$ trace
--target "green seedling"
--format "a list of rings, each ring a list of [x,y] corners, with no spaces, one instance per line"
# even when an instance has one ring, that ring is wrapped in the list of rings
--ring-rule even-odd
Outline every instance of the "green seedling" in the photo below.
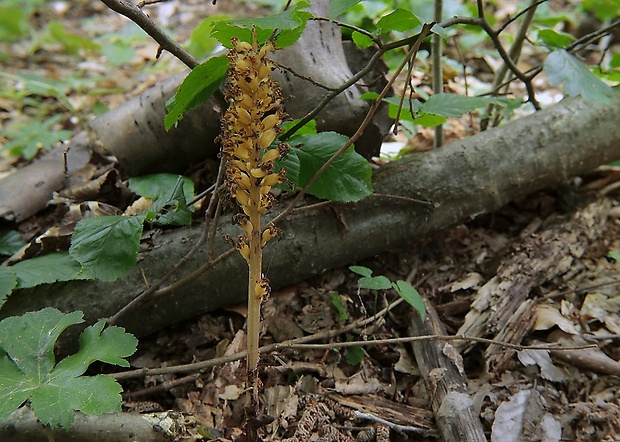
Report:
[[[409,283],[403,280],[399,280],[395,282],[390,281],[386,276],[372,276],[372,270],[363,266],[350,266],[349,270],[361,276],[358,282],[359,287],[371,290],[385,290],[392,289],[415,309],[423,320],[425,319],[426,311],[422,297],[416,289]]]

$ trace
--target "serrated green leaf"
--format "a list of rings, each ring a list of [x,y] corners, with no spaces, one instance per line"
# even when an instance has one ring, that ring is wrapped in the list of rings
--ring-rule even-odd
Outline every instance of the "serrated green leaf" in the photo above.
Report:
[[[420,316],[423,321],[426,315],[426,310],[424,302],[421,296],[417,290],[409,283],[407,281],[399,280],[394,284],[394,288],[401,297],[407,302],[417,311]]]
[[[65,281],[87,279],[86,275],[81,274],[81,264],[67,252],[58,252],[33,258],[19,262],[11,266],[17,278],[17,288],[20,289],[33,287],[43,284],[49,284],[60,281]]]
[[[64,314],[54,308],[47,308],[40,311],[28,313],[22,316],[6,318],[0,322],[0,346],[5,352],[0,353],[0,421],[5,420],[24,402],[30,398],[32,411],[42,423],[54,427],[68,428],[73,424],[74,411],[78,410],[90,415],[97,415],[108,412],[120,411],[122,389],[113,378],[103,375],[91,377],[80,377],[92,362],[99,361],[127,366],[125,358],[134,353],[138,341],[119,327],[112,327],[103,331],[104,320],[87,328],[80,338],[80,350],[55,366],[54,345],[61,333],[69,326],[82,323],[82,312]]]
[[[620,251],[614,250],[607,252],[607,258],[608,256],[611,260],[612,259],[617,262],[620,262]]]
[[[30,397],[32,389],[29,384],[23,382],[23,375],[14,363],[7,356],[3,351],[0,351],[0,422],[4,421]]]
[[[374,43],[372,39],[368,36],[357,31],[354,31],[351,36],[352,39],[354,43],[358,48],[363,49],[367,48],[373,45]]]
[[[228,61],[225,55],[211,58],[193,69],[184,80],[180,86],[171,103],[164,119],[165,129],[168,130],[182,119],[184,113],[197,107],[206,101],[218,88],[224,79],[228,68]]]
[[[362,0],[331,0],[328,11],[328,16],[330,20],[334,20],[341,14],[345,11],[359,3]]]
[[[78,311],[66,314],[49,307],[36,312],[29,312],[21,316],[8,317],[0,321],[0,346],[7,354],[23,375],[28,378],[32,378],[32,382],[38,383],[43,382],[45,378],[51,371],[55,363],[54,352],[54,346],[61,333],[70,326],[83,322],[83,313]]]
[[[19,232],[12,230],[5,230],[0,233],[0,255],[11,256],[27,244],[19,233]]]
[[[563,48],[569,45],[573,41],[575,40],[575,37],[570,34],[556,31],[552,29],[540,29],[537,33],[538,40],[542,41],[546,46],[550,48],[555,49]]]
[[[359,275],[367,277],[371,277],[372,275],[372,270],[364,266],[348,266],[349,270]]]
[[[323,199],[345,202],[357,201],[370,195],[372,183],[372,172],[368,162],[351,147],[339,157],[329,167],[309,189],[309,193]],[[297,182],[292,181],[297,187],[304,187],[313,176],[338,149],[347,141],[347,137],[333,132],[324,132],[316,135],[301,135],[290,140],[291,150],[287,156],[286,161],[295,161],[290,158],[297,156],[300,166],[299,176]]]
[[[67,382],[56,383],[53,381],[34,390],[31,397],[31,406],[32,410],[41,422],[54,428],[59,427],[67,429],[72,426],[74,419],[74,411],[78,410],[89,415],[99,415],[104,413],[121,412],[121,396],[122,388],[111,376],[99,375],[100,376],[74,378]]]
[[[109,216],[81,219],[76,226],[72,238],[69,252],[82,266],[82,275],[92,277],[106,281],[112,281],[122,276],[135,266],[143,224],[144,215],[128,216]]]
[[[6,298],[13,290],[17,285],[17,278],[14,271],[10,267],[4,266],[0,266],[0,308],[6,300]]]
[[[290,155],[288,154],[283,158],[276,160],[276,172],[279,172],[283,167],[286,171],[286,178],[294,185],[299,182],[299,175],[301,167],[300,165],[300,161],[297,155]],[[290,191],[294,191],[286,184],[278,184],[274,187]]]
[[[421,25],[421,20],[409,10],[399,8],[392,11],[388,14],[380,18],[376,25],[381,33],[385,33],[393,31],[398,31],[403,32],[410,31]]]
[[[548,55],[544,62],[543,68],[551,85],[556,86],[562,83],[565,94],[572,97],[580,95],[589,100],[607,103],[611,102],[612,89],[593,74],[587,67],[571,54],[561,48],[552,52]]]
[[[218,23],[214,24],[211,36],[215,38],[224,46],[228,48],[232,48],[232,38],[235,37],[241,41],[252,42],[252,28],[256,29],[256,34],[259,45],[268,40],[273,34],[277,30],[275,38],[276,46],[282,48],[291,45],[298,39],[305,28],[307,22],[313,15],[309,11],[301,10],[310,4],[306,1],[300,1],[294,7],[267,17],[248,19],[238,19],[222,21]]]

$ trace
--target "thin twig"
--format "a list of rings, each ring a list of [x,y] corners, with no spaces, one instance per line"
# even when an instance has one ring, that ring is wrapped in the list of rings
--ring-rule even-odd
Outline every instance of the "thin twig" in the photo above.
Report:
[[[535,14],[537,5],[540,1],[536,2],[534,1],[526,10],[527,12],[518,30],[513,43],[509,51],[509,56],[516,63],[520,55],[525,38]],[[500,84],[502,84],[509,68],[506,63],[503,63],[498,70],[495,75],[492,87],[494,89]],[[492,102],[487,106],[486,113],[486,117],[481,122],[481,130],[485,130],[492,115],[496,107]],[[498,34],[502,31],[499,29]],[[497,89],[498,93],[501,89]]]
[[[172,39],[160,28],[139,8],[128,1],[124,0],[100,0],[107,6],[114,11],[128,18],[135,23],[141,28],[159,44],[161,50],[166,50],[176,57],[191,69],[199,65],[199,62],[185,49],[178,43]]]
[[[443,68],[441,60],[442,56],[442,36],[436,33],[432,37],[431,48],[432,46],[432,61],[433,65],[432,78],[432,88],[434,94],[438,94],[443,93]],[[444,131],[443,124],[438,124],[434,130],[434,148],[441,147],[444,143]],[[436,22],[440,22],[442,18],[443,8],[443,0],[434,0],[434,19]]]
[[[496,32],[500,34],[513,22],[517,20],[520,16],[527,13],[531,13],[531,11],[536,9],[538,5],[546,2],[549,0],[539,0],[532,2],[529,6],[522,10],[514,16],[509,18],[506,22],[499,27]]]
[[[323,344],[293,343],[287,343],[275,344],[277,350],[288,349],[300,349],[329,350],[341,348],[380,345],[387,345],[401,343],[409,343],[413,342],[438,340],[443,341],[460,341],[482,343],[520,351],[525,350],[538,350],[542,351],[546,350],[561,351],[589,349],[598,347],[594,344],[589,344],[581,346],[569,347],[565,347],[550,345],[544,345],[526,346],[498,341],[491,339],[461,335],[452,336],[434,334],[436,335],[411,336],[396,338],[339,342]]]
[[[145,368],[117,373],[110,375],[117,379],[127,379],[145,376],[179,373],[193,373],[226,363],[236,361],[246,357],[246,352],[242,351],[234,354],[195,363],[161,368]],[[323,339],[330,339],[341,334],[349,332],[358,328],[363,327],[385,316],[391,310],[401,304],[404,300],[400,298],[395,301],[374,315],[368,318],[358,320],[348,325],[336,330],[330,330],[291,340],[278,344],[272,344],[264,346],[259,349],[261,354],[264,355],[276,349],[280,345],[310,342]]]

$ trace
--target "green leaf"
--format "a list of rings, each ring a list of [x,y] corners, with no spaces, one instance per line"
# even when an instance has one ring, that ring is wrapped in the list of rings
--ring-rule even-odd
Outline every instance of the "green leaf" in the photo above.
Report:
[[[28,23],[26,14],[21,6],[0,5],[0,41],[5,41],[9,42],[17,39],[27,33],[28,29]]]
[[[580,95],[589,100],[605,103],[611,103],[612,88],[607,85],[595,76],[587,67],[571,54],[562,49],[551,52],[545,60],[543,68],[551,85],[556,86],[562,83],[565,94],[573,97]]]
[[[323,199],[345,202],[357,201],[368,196],[372,193],[372,171],[366,160],[351,147],[333,162],[310,188],[309,193]],[[304,187],[312,177],[325,163],[347,141],[347,137],[333,132],[324,132],[316,135],[301,135],[290,140],[291,150],[287,156],[282,160],[283,167],[287,168],[289,163],[298,160],[300,166],[299,175],[296,181],[292,181],[295,177],[288,177],[297,187]]]
[[[620,0],[584,0],[582,3],[582,7],[584,10],[592,12],[600,21],[611,20],[617,19],[617,18],[620,13]]]
[[[336,309],[338,313],[338,323],[342,323],[346,321],[348,317],[348,313],[346,307],[342,303],[340,296],[337,292],[332,292],[330,295],[330,299],[332,303]]]
[[[77,54],[80,49],[94,51],[99,50],[99,45],[87,38],[85,38],[67,31],[65,27],[58,21],[52,20],[48,25],[41,37],[42,41],[46,41],[60,44],[68,54],[72,55]]]
[[[211,54],[219,42],[211,36],[214,24],[223,20],[228,20],[231,18],[226,15],[212,15],[203,20],[196,26],[192,32],[188,43],[186,47],[189,52],[196,58],[201,59]]]
[[[38,121],[30,121],[19,124],[15,129],[5,130],[4,135],[11,140],[4,145],[0,150],[9,151],[12,155],[21,155],[27,159],[31,159],[42,149],[48,149],[52,147],[60,141],[69,139],[72,135],[72,131],[66,130],[54,130],[53,127],[63,116],[59,114],[49,118],[42,122]]]
[[[426,113],[447,117],[458,117],[477,109],[486,106],[487,104],[502,101],[493,97],[472,97],[460,95],[444,93],[440,93],[432,96],[421,106],[420,110]]]
[[[363,360],[365,356],[365,352],[361,346],[354,346],[346,348],[345,355],[348,364],[354,366],[359,365]]]
[[[122,276],[135,266],[143,224],[144,215],[128,216],[109,216],[81,219],[76,226],[72,238],[69,252],[82,266],[82,275],[106,281],[112,281]]]
[[[423,321],[426,315],[426,311],[423,299],[419,293],[411,284],[406,281],[399,280],[394,284],[394,288],[401,297],[407,302],[417,311],[420,316]]]
[[[409,10],[399,8],[382,17],[377,23],[377,27],[381,33],[385,33],[393,31],[398,31],[403,32],[410,31],[421,25],[421,20]]]
[[[575,40],[575,37],[570,34],[556,31],[552,29],[540,29],[537,33],[537,39],[541,41],[548,47],[554,49],[560,49],[570,45],[571,42]]]
[[[363,49],[367,48],[373,45],[374,43],[372,39],[368,36],[357,31],[354,31],[351,36],[353,41],[358,48]]]
[[[392,288],[392,283],[387,277],[383,276],[377,276],[373,277],[363,277],[358,280],[358,287],[373,290],[386,290]]]
[[[0,353],[0,421],[6,420],[14,410],[30,398],[32,411],[43,424],[57,427],[70,428],[73,422],[75,409],[91,415],[120,411],[122,389],[113,378],[103,375],[91,377],[82,377],[91,363],[97,361],[124,366],[129,366],[125,358],[135,352],[137,340],[119,327],[111,327],[103,331],[104,320],[86,328],[80,337],[80,348],[78,352],[55,365],[54,346],[61,333],[69,326],[83,322],[81,312],[66,314],[52,308],[46,308],[40,311],[27,313],[19,317],[10,317],[0,321],[0,347],[5,351]]]
[[[19,232],[12,230],[5,230],[0,232],[0,255],[11,256],[27,244],[19,233]]]
[[[110,63],[115,66],[120,66],[125,64],[133,59],[136,53],[135,49],[129,44],[125,41],[121,40],[118,40],[111,43],[107,44],[103,46],[101,51],[103,55],[107,58]]]
[[[616,262],[620,262],[620,251],[616,250],[612,250],[607,253],[607,257],[608,257]]]
[[[341,14],[345,11],[358,4],[361,0],[331,0],[328,11],[328,16],[330,20],[334,20]]]
[[[10,267],[4,266],[0,266],[0,308],[6,300],[6,298],[13,290],[17,285],[17,278],[14,271]]]
[[[350,266],[349,270],[362,276],[358,281],[358,287],[373,290],[383,290],[387,289],[392,288],[392,283],[387,277],[383,276],[372,276],[372,270],[366,267],[362,266]]]
[[[193,199],[194,193],[194,185],[191,179],[180,175],[170,174],[153,174],[129,179],[129,188],[136,194],[152,199],[153,203],[150,210],[158,214],[155,221],[158,225],[179,226],[187,225],[191,224],[193,209],[186,205]]]
[[[359,275],[366,277],[371,277],[372,275],[372,270],[364,266],[349,266],[349,270]]]
[[[43,284],[48,284],[60,281],[67,281],[81,279],[88,279],[85,275],[81,273],[81,266],[79,262],[68,253],[63,252],[49,254],[19,262],[11,266],[16,275],[18,284],[16,288],[20,289],[32,287]]]
[[[167,131],[174,125],[176,126],[182,118],[184,113],[197,107],[206,101],[218,88],[224,79],[228,68],[228,61],[225,55],[211,58],[191,71],[180,86],[171,103],[168,107],[168,112],[164,118],[165,128]]]
[[[433,127],[438,126],[445,123],[447,120],[445,117],[433,114],[427,113],[421,113],[420,116],[411,120],[413,123],[425,127]]]
[[[256,29],[258,43],[262,44],[270,38],[277,29],[277,35],[275,36],[276,46],[281,48],[293,44],[301,35],[307,22],[313,15],[309,11],[301,10],[310,4],[306,1],[300,1],[293,7],[279,13],[269,16],[260,18],[227,20],[214,24],[211,35],[215,38],[224,46],[228,48],[232,48],[232,37],[238,38],[241,41],[252,42],[252,28]]]

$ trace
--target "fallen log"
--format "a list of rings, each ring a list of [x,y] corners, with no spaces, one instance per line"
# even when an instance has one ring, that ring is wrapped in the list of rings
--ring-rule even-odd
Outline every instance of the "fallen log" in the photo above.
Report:
[[[483,427],[473,401],[466,391],[467,382],[462,357],[451,343],[438,340],[412,342],[416,362],[424,381],[439,433],[443,442],[458,442],[462,441],[479,442],[486,442]],[[425,299],[427,313],[424,322],[417,314],[413,314],[408,328],[409,336],[448,335],[433,306]]]
[[[375,196],[352,204],[338,204],[298,211],[278,224],[284,231],[284,239],[266,247],[265,261],[269,279],[275,289],[399,246],[409,241],[491,211],[537,190],[565,184],[572,177],[586,172],[620,157],[620,89],[616,89],[610,105],[571,98],[535,114],[429,152],[417,153],[381,167],[373,177]],[[115,282],[81,281],[54,284],[14,292],[0,310],[0,318],[51,306],[63,311],[83,310],[87,324],[115,313],[138,295],[145,287],[145,281],[155,281],[185,254],[201,234],[202,226],[166,231],[132,272]],[[246,265],[236,253],[199,276],[193,276],[187,285],[147,299],[122,318],[119,324],[140,337],[168,325],[243,300],[246,292]],[[217,231],[215,250],[219,254],[231,248],[223,239],[225,234],[238,235],[239,231],[225,215]],[[177,280],[192,274],[207,260],[207,251],[201,251],[178,275]]]

